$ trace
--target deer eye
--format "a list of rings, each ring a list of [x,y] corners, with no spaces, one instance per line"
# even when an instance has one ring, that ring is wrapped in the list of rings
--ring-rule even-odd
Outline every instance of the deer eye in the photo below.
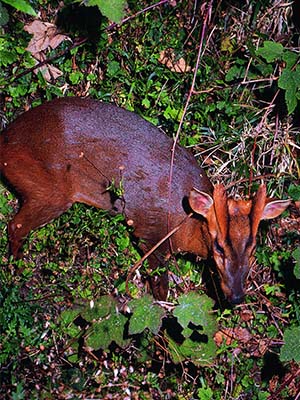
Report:
[[[219,244],[217,240],[215,240],[214,243],[214,247],[216,252],[220,254],[218,255],[224,256],[224,251],[223,247]]]

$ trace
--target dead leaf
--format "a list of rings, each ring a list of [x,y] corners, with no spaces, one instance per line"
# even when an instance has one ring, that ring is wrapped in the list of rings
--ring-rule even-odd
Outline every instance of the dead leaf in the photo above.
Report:
[[[35,54],[45,50],[49,48],[55,49],[62,41],[66,40],[70,40],[68,36],[58,33],[56,25],[51,23],[45,22],[38,20],[34,20],[34,21],[24,26],[24,30],[33,35],[33,36],[28,45],[27,49],[34,57]]]
[[[42,66],[35,69],[35,73],[37,73],[39,71],[41,72],[47,82],[49,82],[55,80],[63,74],[59,69],[54,66],[50,64],[46,64]],[[35,55],[35,59],[37,60],[37,63],[45,60],[45,55],[41,52],[42,53],[38,53]]]
[[[164,65],[169,69],[174,72],[180,73],[189,72],[191,69],[191,67],[187,65],[185,60],[182,58],[177,59],[173,49],[170,48],[165,50],[160,53],[159,62]]]
[[[237,341],[244,344],[248,343],[252,338],[252,336],[247,329],[243,328],[235,328],[233,329],[223,329],[222,331],[218,331],[215,335],[214,339],[217,346],[219,346],[223,343],[224,339],[227,346],[233,343],[233,341]]]
[[[240,314],[242,321],[248,322],[249,321],[253,319],[254,317],[253,318],[253,313],[249,310],[242,310],[240,313]]]
[[[54,24],[38,20],[34,20],[34,21],[24,26],[24,30],[33,35],[33,36],[28,45],[27,49],[37,61],[37,63],[46,60],[46,56],[45,51],[49,49],[54,49],[59,46],[62,41],[71,39],[66,35],[59,33],[57,28]],[[46,81],[53,81],[63,74],[59,69],[50,64],[46,64],[34,70],[35,74],[39,71],[42,73]]]

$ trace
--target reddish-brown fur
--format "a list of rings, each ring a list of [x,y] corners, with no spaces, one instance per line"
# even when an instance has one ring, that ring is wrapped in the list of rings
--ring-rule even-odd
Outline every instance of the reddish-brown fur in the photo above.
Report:
[[[81,202],[116,213],[124,213],[126,220],[134,227],[134,235],[141,240],[140,248],[145,252],[158,242],[168,231],[182,222],[191,210],[195,212],[192,218],[188,218],[171,238],[172,249],[176,251],[189,252],[205,258],[213,254],[219,271],[223,290],[230,301],[237,302],[243,298],[243,282],[250,265],[255,244],[255,237],[260,219],[273,217],[280,214],[288,205],[288,201],[269,202],[266,198],[264,185],[254,200],[238,201],[227,199],[224,187],[218,184],[214,191],[210,182],[191,154],[183,148],[176,146],[174,169],[169,199],[169,177],[171,150],[174,142],[158,129],[138,116],[120,108],[88,99],[72,98],[62,98],[42,105],[25,113],[14,121],[0,136],[0,172],[4,181],[20,198],[20,209],[8,225],[10,249],[14,257],[20,257],[23,240],[31,230],[49,222],[63,213],[75,202]],[[151,257],[150,262],[153,268],[167,259],[171,252],[170,242],[166,241]],[[166,287],[160,286],[157,297],[166,298]],[[268,204],[273,204],[274,213],[267,212]],[[122,194],[117,197],[115,188],[122,188]]]

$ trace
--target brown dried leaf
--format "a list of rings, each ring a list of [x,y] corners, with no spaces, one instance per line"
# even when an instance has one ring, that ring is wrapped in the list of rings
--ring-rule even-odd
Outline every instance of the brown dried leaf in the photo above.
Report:
[[[242,310],[240,313],[241,319],[246,322],[247,322],[253,319],[254,317],[253,318],[253,313],[249,310]]]
[[[46,64],[42,66],[37,68],[36,68],[34,72],[36,73],[39,71],[41,72],[47,82],[49,82],[55,80],[63,74],[59,69],[54,66],[50,64]],[[38,61],[36,62],[44,61],[45,57],[43,53],[41,52],[35,54],[35,59]]]
[[[46,60],[45,52],[48,48],[55,49],[62,41],[66,40],[70,40],[68,36],[58,33],[56,25],[38,20],[35,20],[30,23],[25,25],[24,30],[33,35],[33,36],[28,45],[27,49],[32,55],[36,60],[40,62]],[[41,71],[46,81],[52,81],[56,79],[63,73],[57,68],[52,65],[48,64],[35,69],[35,73]]]
[[[226,345],[230,345],[235,340],[241,343],[245,344],[249,342],[252,338],[252,336],[248,330],[244,328],[235,328],[233,329],[223,329],[223,330],[216,333],[214,339],[217,346],[220,346],[225,339],[225,341]]]
[[[182,58],[176,59],[176,56],[173,50],[174,49],[166,49],[160,53],[160,57],[158,61],[169,69],[174,72],[180,73],[189,72],[191,69],[191,67],[187,65],[185,60]]]
[[[62,41],[69,39],[68,36],[58,33],[56,25],[38,20],[35,20],[30,23],[24,26],[24,30],[33,35],[33,36],[28,45],[27,50],[35,57],[36,53],[46,50],[49,46],[53,49],[57,47]]]

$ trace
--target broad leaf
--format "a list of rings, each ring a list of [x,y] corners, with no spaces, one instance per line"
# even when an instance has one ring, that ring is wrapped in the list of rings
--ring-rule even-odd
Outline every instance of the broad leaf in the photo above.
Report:
[[[269,63],[281,58],[284,50],[284,47],[279,43],[274,42],[270,41],[265,41],[262,47],[259,48],[256,52],[256,54],[262,57]]]
[[[121,347],[125,347],[128,343],[128,340],[125,340],[124,337],[125,324],[127,323],[127,318],[121,314],[114,312],[109,317],[104,319],[101,321],[93,323],[92,327],[88,330],[85,342],[86,345],[94,350],[99,350],[100,348],[104,350],[108,350],[110,343],[114,342]]]
[[[107,17],[110,20],[117,23],[120,23],[124,15],[125,5],[126,5],[126,1],[122,0],[109,0],[111,1],[103,0],[89,0],[86,4],[86,5],[91,6],[97,6],[103,15]]]
[[[73,309],[69,309],[62,312],[60,316],[60,320],[63,326],[65,326],[65,327],[72,323],[78,317],[80,313],[80,309],[75,309],[75,308]]]
[[[161,326],[162,322],[162,318],[164,317],[165,313],[164,309],[158,305],[153,303],[153,298],[149,295],[145,295],[143,298],[131,300],[128,305],[133,314],[131,317],[129,325],[129,334],[137,334],[142,332],[148,328],[152,333],[157,334]]]
[[[213,302],[208,296],[204,295],[200,295],[195,292],[190,292],[190,293],[183,295],[178,298],[179,305],[175,309],[173,313],[175,317],[177,317],[179,323],[183,328],[187,328],[190,323],[192,323],[197,326],[201,326],[204,332],[208,332],[211,334],[213,334],[216,327],[216,322],[215,318],[212,313]]]
[[[208,341],[202,342],[195,341],[189,338],[184,340],[184,342],[180,344],[176,343],[170,336],[166,335],[166,338],[168,342],[168,349],[170,353],[172,360],[176,363],[180,363],[184,361],[188,360],[196,365],[203,366],[208,366],[212,364],[216,355],[216,345],[213,339],[211,337]]]
[[[300,86],[300,68],[298,65],[295,70],[285,69],[282,73],[278,81],[278,86],[283,89],[286,90],[285,94],[285,98],[288,110],[288,113],[291,114],[295,109],[297,105],[297,97],[296,95],[299,90]]]
[[[31,6],[30,3],[24,0],[1,0],[4,2],[15,8],[20,11],[28,14],[33,16],[37,16],[36,12],[35,11]]]
[[[117,304],[114,298],[108,295],[107,296],[103,296],[98,299],[94,302],[90,302],[89,307],[86,307],[81,313],[81,315],[86,321],[91,322],[95,320],[96,320],[107,317],[110,313],[114,313],[117,306]]]
[[[280,360],[284,362],[285,361],[289,361],[294,360],[299,363],[300,361],[300,326],[296,327],[295,327],[287,329],[284,333],[284,344],[281,349],[280,356]]]
[[[286,50],[283,55],[282,60],[283,58],[283,62],[284,60],[286,64],[286,68],[291,69],[295,66],[298,61],[299,57],[299,54],[296,53],[291,51]]]

